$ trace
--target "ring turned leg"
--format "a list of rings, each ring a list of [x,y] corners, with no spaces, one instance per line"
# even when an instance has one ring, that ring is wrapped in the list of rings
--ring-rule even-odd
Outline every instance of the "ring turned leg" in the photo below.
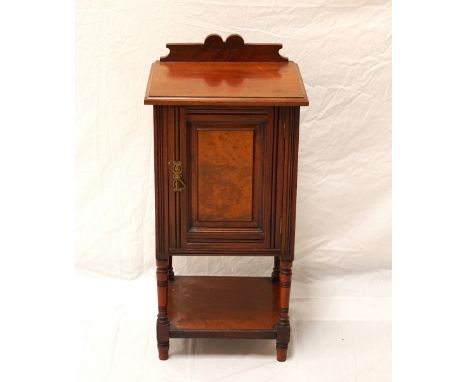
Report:
[[[167,314],[167,304],[168,282],[168,278],[169,260],[157,260],[157,279],[158,301],[157,333],[157,342],[159,357],[160,360],[168,360],[169,340],[169,322]]]
[[[277,340],[276,344],[277,354],[277,361],[284,362],[287,357],[287,351],[290,338],[289,308],[290,291],[292,274],[292,261],[284,261],[280,260],[279,281],[280,309],[280,316],[277,328]]]

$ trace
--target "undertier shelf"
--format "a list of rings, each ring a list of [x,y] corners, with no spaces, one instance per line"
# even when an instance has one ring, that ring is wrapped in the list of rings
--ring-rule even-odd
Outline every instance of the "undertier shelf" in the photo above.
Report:
[[[259,338],[272,339],[276,338],[276,326],[280,313],[278,284],[272,282],[270,277],[237,277],[215,276],[176,276],[174,281],[169,281],[168,300],[168,316],[170,323],[170,337],[213,338]]]

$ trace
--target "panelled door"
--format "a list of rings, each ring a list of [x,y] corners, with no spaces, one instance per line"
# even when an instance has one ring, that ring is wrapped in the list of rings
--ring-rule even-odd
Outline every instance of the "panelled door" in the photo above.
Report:
[[[249,109],[205,109],[190,108],[182,109],[179,118],[179,157],[184,176],[184,189],[180,191],[178,235],[181,250],[223,249],[223,246],[232,250],[245,250],[271,247],[272,216],[272,196],[274,127],[274,117],[273,108]]]

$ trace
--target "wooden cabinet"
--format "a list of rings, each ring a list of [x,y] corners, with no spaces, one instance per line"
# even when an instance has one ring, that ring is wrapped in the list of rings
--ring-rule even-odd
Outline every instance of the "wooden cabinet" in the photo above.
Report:
[[[160,359],[168,359],[169,338],[186,337],[277,339],[277,360],[286,360],[290,329],[288,310],[294,249],[295,206],[299,128],[299,107],[309,104],[297,65],[278,54],[281,44],[245,44],[240,36],[232,35],[224,42],[219,36],[209,35],[203,44],[167,44],[170,53],[152,65],[144,103],[154,107],[155,189],[156,205],[156,246],[158,301],[157,338]],[[274,258],[272,277],[248,277],[174,276],[172,256],[270,256]]]

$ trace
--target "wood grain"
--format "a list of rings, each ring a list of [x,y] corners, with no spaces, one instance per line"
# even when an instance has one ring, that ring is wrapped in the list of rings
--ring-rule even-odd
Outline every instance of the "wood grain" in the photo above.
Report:
[[[169,281],[169,288],[168,311],[171,329],[171,333],[178,330],[194,331],[198,330],[211,331],[224,331],[236,329],[249,330],[274,330],[280,313],[279,304],[279,292],[277,286],[267,277],[229,277],[207,276],[178,276],[175,282]]]
[[[253,220],[252,207],[254,164],[254,127],[250,129],[237,129],[232,127],[224,129],[217,128],[199,129],[197,133],[197,173],[198,197],[196,201],[198,221],[202,223],[227,221],[248,222]]]
[[[297,65],[293,62],[281,63],[276,63],[190,62],[170,62],[164,63],[157,61],[152,66],[145,100],[145,104],[161,105],[175,104],[180,105],[200,105],[204,104],[213,105],[219,104],[242,105],[308,105],[308,101]]]

